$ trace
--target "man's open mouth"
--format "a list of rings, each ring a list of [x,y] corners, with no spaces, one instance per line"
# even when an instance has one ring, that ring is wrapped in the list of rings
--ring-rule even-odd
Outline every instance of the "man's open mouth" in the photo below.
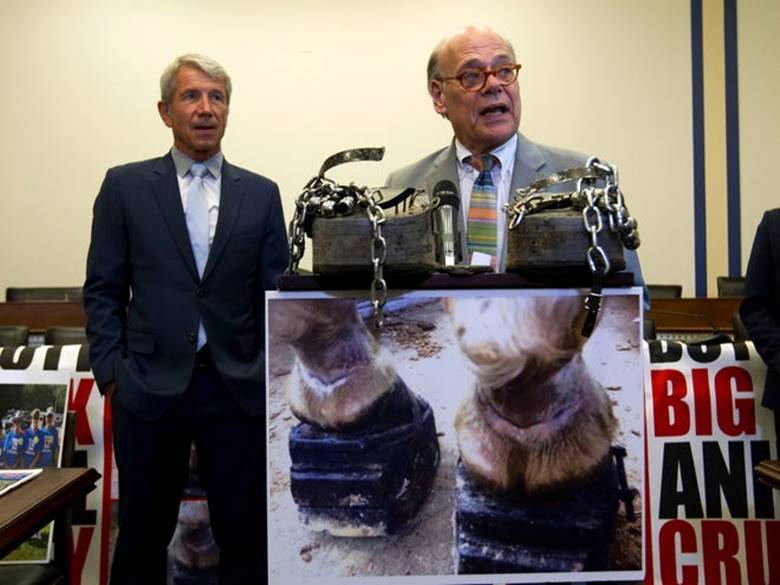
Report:
[[[497,104],[486,107],[479,112],[481,116],[499,116],[505,114],[509,112],[509,108],[505,105],[501,104]]]

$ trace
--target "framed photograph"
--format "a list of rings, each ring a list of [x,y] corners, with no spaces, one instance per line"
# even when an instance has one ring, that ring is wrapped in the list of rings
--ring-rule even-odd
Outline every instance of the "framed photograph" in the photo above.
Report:
[[[375,328],[372,304],[367,292],[274,292],[267,294],[267,410],[269,583],[315,584],[403,583],[452,584],[638,580],[644,577],[644,417],[641,288],[607,290],[593,335],[582,337],[583,292],[569,289],[390,291],[380,330]]]
[[[23,474],[29,479],[46,467],[57,467],[61,465],[62,446],[61,442],[65,431],[68,391],[70,376],[68,372],[23,370],[17,371],[3,371],[3,380],[0,384],[0,472],[8,475]],[[1,563],[30,562],[49,562],[52,551],[53,522],[2,559]]]

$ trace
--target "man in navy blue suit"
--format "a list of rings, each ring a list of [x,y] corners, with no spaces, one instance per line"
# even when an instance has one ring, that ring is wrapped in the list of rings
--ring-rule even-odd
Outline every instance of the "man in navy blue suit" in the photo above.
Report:
[[[744,295],[740,308],[740,315],[757,351],[767,365],[767,373],[762,404],[780,414],[780,208],[766,211],[757,229],[747,269]]]
[[[101,392],[111,400],[114,448],[119,474],[119,530],[111,574],[111,584],[165,584],[166,548],[176,527],[180,499],[187,481],[190,446],[194,440],[198,455],[200,478],[207,492],[213,533],[220,550],[219,583],[263,583],[267,569],[265,531],[264,291],[273,288],[289,257],[279,192],[275,182],[225,162],[220,147],[227,121],[231,91],[231,79],[219,64],[201,55],[184,55],[174,60],[162,74],[159,115],[173,133],[173,148],[165,156],[109,169],[96,199],[84,292],[92,369]]]

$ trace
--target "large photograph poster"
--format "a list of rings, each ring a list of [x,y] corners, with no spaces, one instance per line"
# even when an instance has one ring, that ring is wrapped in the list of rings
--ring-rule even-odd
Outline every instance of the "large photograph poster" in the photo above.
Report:
[[[648,371],[645,390],[647,404],[649,500],[651,508],[651,565],[647,581],[668,585],[771,584],[780,583],[780,493],[757,480],[752,469],[761,460],[778,458],[777,430],[774,413],[761,405],[766,368],[750,342],[707,346],[654,340],[648,347]]]
[[[607,294],[596,330],[589,339],[580,338],[582,297],[574,291],[431,291],[402,294],[385,306],[385,323],[377,342],[371,335],[371,306],[365,294],[271,293],[268,298],[268,446],[270,583],[487,583],[592,580],[635,580],[643,578],[644,423],[640,295],[633,293]],[[438,446],[438,461],[429,455],[431,442]],[[397,413],[408,407],[413,404],[409,418]]]

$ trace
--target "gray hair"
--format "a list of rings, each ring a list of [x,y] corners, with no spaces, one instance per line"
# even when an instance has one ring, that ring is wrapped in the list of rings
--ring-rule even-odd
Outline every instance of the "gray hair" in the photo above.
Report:
[[[169,104],[175,90],[176,76],[179,70],[185,66],[195,67],[213,79],[223,82],[226,90],[226,100],[229,104],[232,90],[232,85],[230,77],[221,65],[212,59],[203,55],[191,53],[182,55],[175,58],[166,68],[163,72],[160,78],[160,83],[161,101],[166,104]]]
[[[430,55],[427,65],[427,88],[430,93],[431,83],[434,79],[440,79],[442,74],[439,68],[440,55],[442,51],[454,36],[460,34],[469,29],[480,28],[487,28],[483,27],[468,26],[448,35],[438,42]],[[491,31],[501,38],[514,59],[515,53],[513,46],[504,36]]]

